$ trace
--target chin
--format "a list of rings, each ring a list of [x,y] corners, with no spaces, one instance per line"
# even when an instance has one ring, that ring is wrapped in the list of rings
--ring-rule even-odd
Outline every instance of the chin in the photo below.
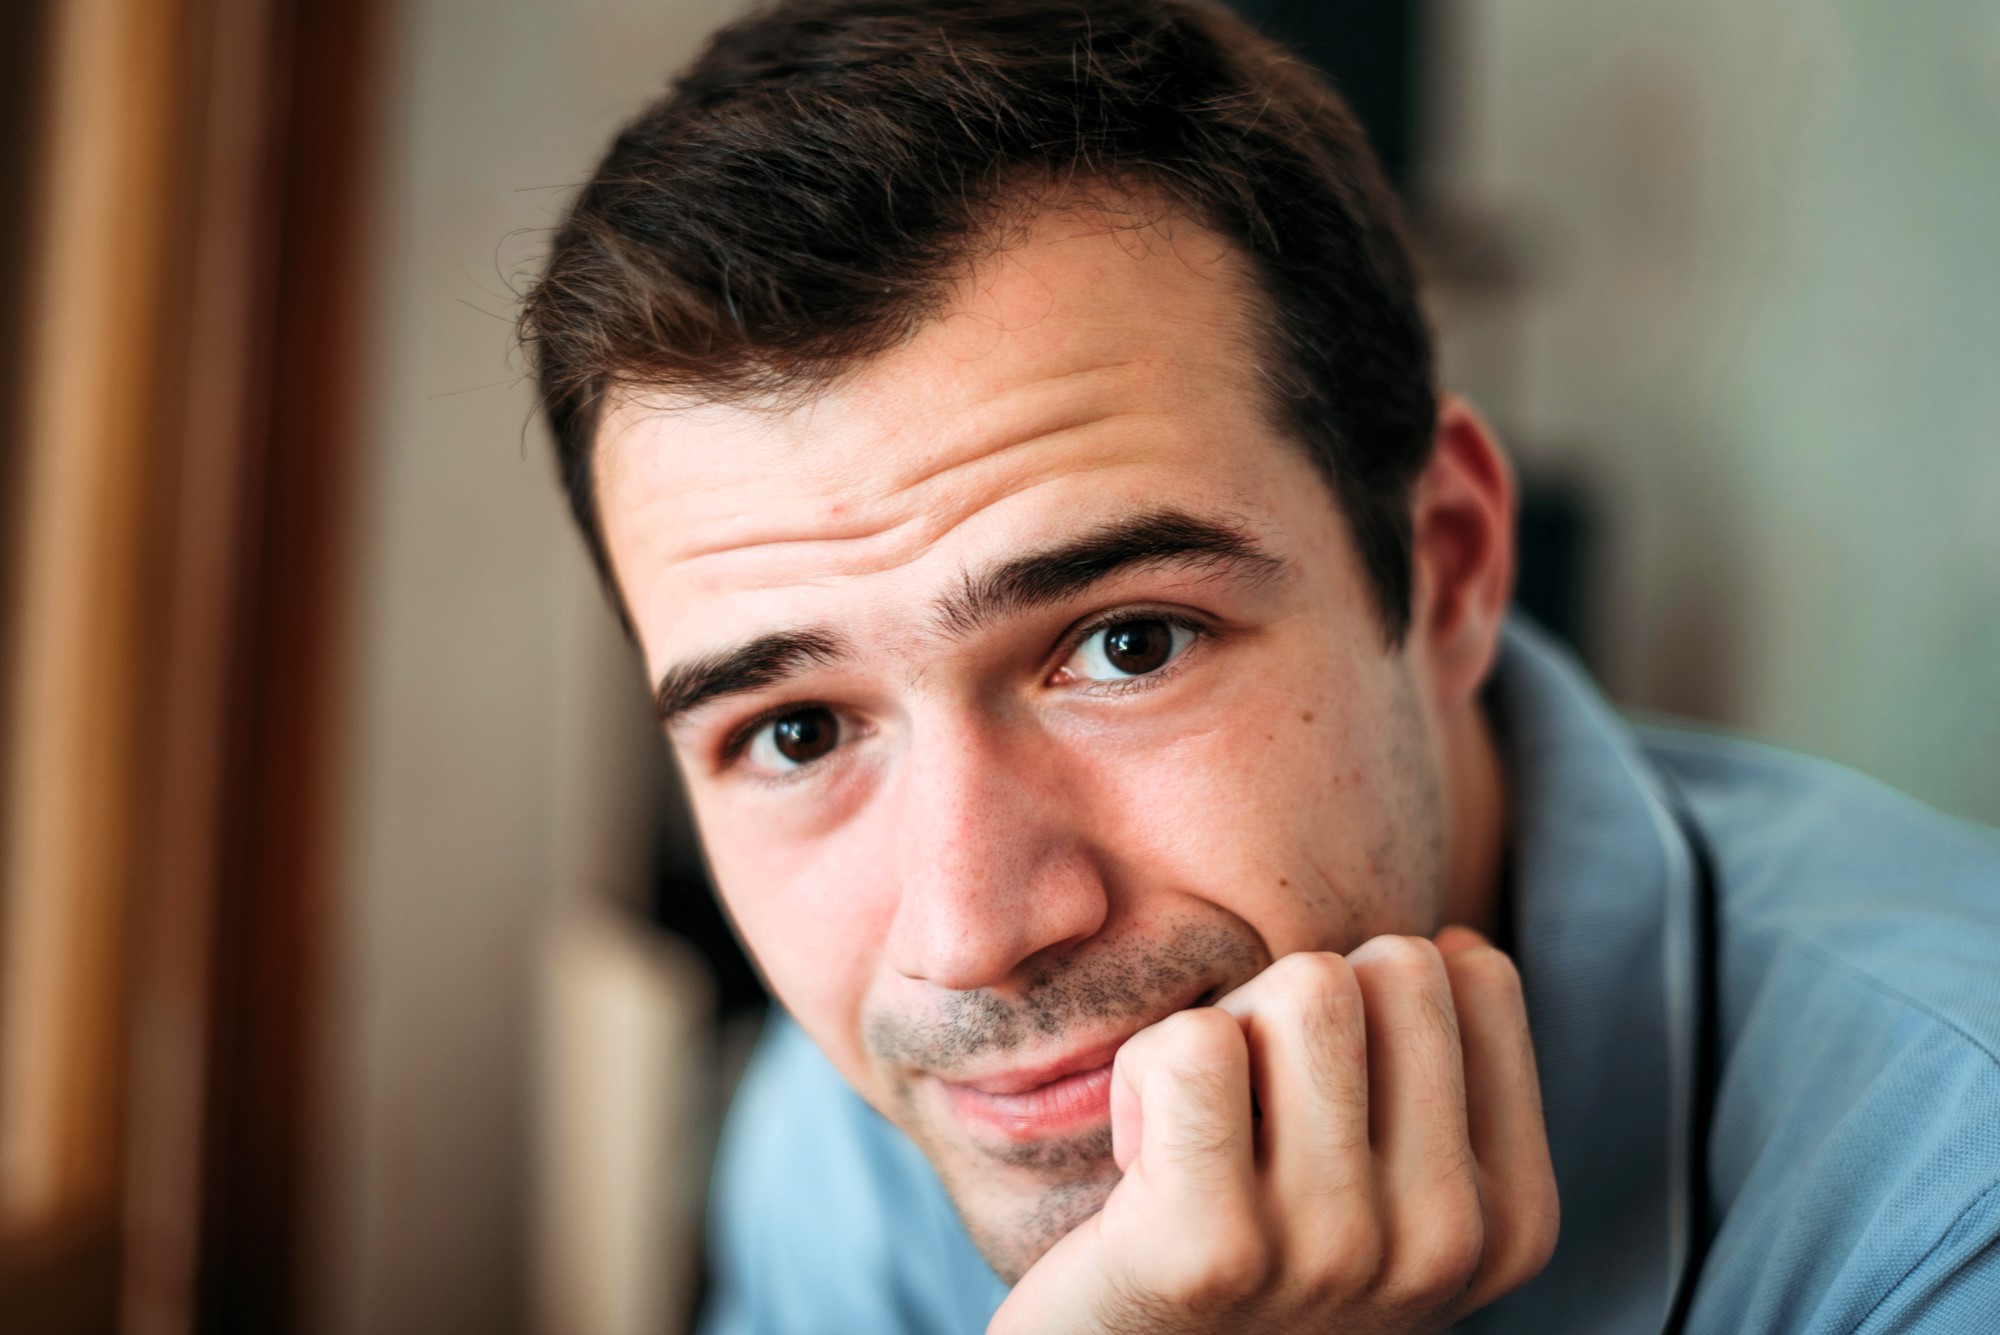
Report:
[[[1074,1075],[1016,1096],[1004,1096],[997,1110],[989,1097],[941,1081],[922,1080],[921,1093],[907,1090],[903,1108],[915,1124],[904,1127],[936,1168],[971,1239],[998,1275],[1011,1285],[1062,1237],[1101,1208],[1121,1176],[1115,1162],[1109,1111],[1109,1062],[1099,1072]]]
[[[1108,1108],[1098,1117],[1085,1117],[1056,1134],[1026,1134],[1017,1126],[1009,1135],[994,1127],[960,1119],[951,1099],[933,1091],[933,1099],[910,1098],[907,1091],[900,1107],[903,1129],[932,1162],[971,1240],[995,1272],[1010,1286],[1066,1234],[1100,1210],[1121,1177],[1114,1158]]]
[[[1021,1169],[980,1172],[962,1165],[941,1173],[970,1237],[994,1271],[1011,1286],[1060,1239],[1100,1210],[1121,1177],[1109,1152],[1108,1132],[1101,1156],[1073,1155],[1065,1172],[1039,1171],[1023,1181]]]

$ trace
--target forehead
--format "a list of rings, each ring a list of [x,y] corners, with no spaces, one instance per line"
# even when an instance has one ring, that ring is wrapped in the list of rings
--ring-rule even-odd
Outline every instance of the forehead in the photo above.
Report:
[[[704,404],[633,392],[611,404],[598,438],[597,483],[606,546],[651,665],[719,640],[837,615],[894,620],[980,559],[1004,555],[1135,508],[1223,509],[1256,524],[1269,502],[1276,471],[1292,483],[1305,464],[1269,424],[1255,367],[1254,290],[1239,254],[1208,230],[1171,215],[1144,222],[1070,209],[1041,216],[1007,247],[982,259],[953,290],[941,313],[891,352],[865,363],[808,401],[778,405]]]

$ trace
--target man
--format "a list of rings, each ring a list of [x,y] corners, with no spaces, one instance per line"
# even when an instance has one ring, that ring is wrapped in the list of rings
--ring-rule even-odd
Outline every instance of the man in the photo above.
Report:
[[[1353,123],[1323,84],[1220,12],[1170,0],[795,0],[726,29],[670,93],[626,130],[572,209],[524,319],[573,507],[646,662],[723,899],[790,1020],[774,1020],[735,1108],[716,1185],[714,1331],[1799,1331],[2000,1329],[2000,849],[1843,771],[1736,743],[1625,726],[1557,649],[1509,617],[1512,480],[1498,447],[1468,405],[1433,393],[1430,349],[1395,208]]]

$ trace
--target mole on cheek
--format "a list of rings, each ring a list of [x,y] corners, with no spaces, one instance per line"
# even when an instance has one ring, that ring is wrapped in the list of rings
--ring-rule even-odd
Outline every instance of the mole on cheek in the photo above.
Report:
[[[1310,711],[1304,711],[1301,715],[1301,721],[1306,724],[1310,724],[1314,721],[1315,715]]]

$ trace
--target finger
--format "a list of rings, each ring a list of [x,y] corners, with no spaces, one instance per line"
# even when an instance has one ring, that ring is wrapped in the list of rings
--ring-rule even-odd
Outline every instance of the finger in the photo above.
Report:
[[[1483,1183],[1486,1241],[1480,1274],[1472,1298],[1483,1303],[1524,1283],[1545,1265],[1556,1241],[1559,1211],[1532,1042],[1518,971],[1507,956],[1480,939],[1444,955],[1462,1046],[1469,1138]]]
[[[1243,1026],[1250,1054],[1252,1087],[1263,1115],[1258,1130],[1265,1185],[1278,1218],[1287,1221],[1293,1233],[1374,1270],[1367,1237],[1357,1236],[1356,1224],[1373,1233],[1373,1160],[1370,1146],[1366,1022],[1361,991],[1350,963],[1335,953],[1303,952],[1283,957],[1246,984],[1220,999],[1215,1006],[1235,1016]]]
[[[1120,1049],[1114,1065],[1114,1087],[1123,1082],[1138,1105],[1138,1151],[1102,1213],[1112,1273],[1132,1292],[1150,1294],[1173,1310],[1188,1304],[1225,1304],[1253,1292],[1268,1276],[1272,1255],[1256,1198],[1247,1042],[1236,1018],[1210,1007],[1178,1012],[1135,1036]]]
[[[1118,1135],[1117,1086],[1124,1085],[1125,1134],[1129,1137],[1136,1122],[1137,1156],[1126,1160],[1127,1173],[1143,1175],[1150,1190],[1171,1201],[1199,1201],[1234,1195],[1248,1201],[1255,1181],[1247,1042],[1235,1018],[1206,1007],[1174,1014],[1134,1036],[1119,1050],[1114,1063],[1114,1137]]]
[[[1417,937],[1383,936],[1368,941],[1348,955],[1365,1005],[1374,1140],[1380,1157],[1401,1179],[1433,1176],[1437,1162],[1467,1148],[1464,1093],[1456,1011],[1442,957],[1435,946]]]
[[[1446,925],[1431,938],[1441,954],[1447,958],[1466,950],[1482,947],[1491,947],[1491,942],[1482,934],[1471,927],[1459,924]]]
[[[1539,1168],[1548,1158],[1533,1047],[1518,973],[1506,954],[1482,942],[1453,951],[1443,958],[1460,1035],[1468,1115],[1468,1136],[1477,1160],[1489,1176],[1512,1176],[1520,1167]]]
[[[1448,976],[1438,947],[1421,938],[1386,936],[1369,941],[1349,955],[1366,1006],[1372,1131],[1379,1177],[1386,1242],[1382,1285],[1397,1300],[1420,1304],[1452,1302],[1474,1278],[1483,1248],[1484,1227],[1476,1166],[1469,1140],[1459,1029]]]

